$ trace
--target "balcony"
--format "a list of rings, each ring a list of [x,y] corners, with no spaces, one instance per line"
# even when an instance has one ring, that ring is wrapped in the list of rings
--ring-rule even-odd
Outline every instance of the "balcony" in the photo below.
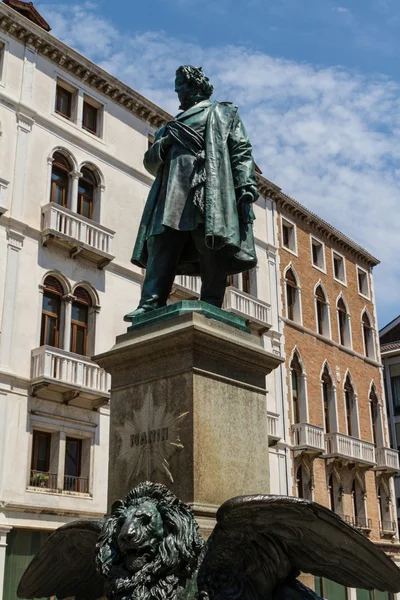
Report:
[[[379,527],[381,536],[392,536],[396,535],[397,531],[397,522],[395,521],[389,520],[385,520],[383,521],[379,521]]]
[[[277,444],[281,437],[279,433],[279,415],[268,411],[267,413],[268,435],[268,440],[269,446],[273,446]]]
[[[325,434],[326,450],[325,458],[332,458],[339,459],[349,464],[351,463],[366,467],[371,466],[375,466],[375,449],[374,444],[336,432]]]
[[[372,528],[372,520],[364,516],[348,516],[346,515],[342,517],[346,522],[363,533],[369,533]]]
[[[80,477],[68,475],[64,475],[64,491],[71,492],[82,493],[89,494],[89,479],[85,477]]]
[[[31,487],[43,489],[47,489],[56,490],[57,488],[57,473],[44,472],[35,470],[31,470],[30,474],[29,485]]]
[[[300,423],[292,425],[292,437],[295,456],[304,452],[305,453],[318,455],[325,452],[325,446],[324,431],[322,428],[306,423]]]
[[[226,290],[223,306],[224,309],[245,318],[249,327],[261,334],[270,329],[272,325],[271,309],[270,305],[230,285]]]
[[[111,230],[66,208],[52,202],[42,207],[42,243],[45,247],[51,243],[69,250],[70,256],[74,258],[79,255],[95,263],[101,269],[114,259],[113,252],[113,246],[114,232]]]
[[[398,451],[389,448],[381,447],[376,449],[375,453],[376,459],[376,471],[385,471],[395,473],[399,470],[399,460]]]
[[[176,276],[174,282],[171,292],[171,298],[175,301],[197,299],[200,297],[201,286],[201,282],[200,277],[184,275]]]
[[[30,395],[56,400],[62,403],[95,410],[109,401],[110,375],[86,357],[48,346],[43,346],[32,351],[31,358],[31,378]]]

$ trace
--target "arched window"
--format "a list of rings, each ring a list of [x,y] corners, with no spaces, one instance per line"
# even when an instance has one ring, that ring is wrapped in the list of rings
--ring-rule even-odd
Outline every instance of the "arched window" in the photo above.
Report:
[[[93,219],[93,213],[95,196],[95,192],[97,185],[96,177],[93,171],[87,167],[81,167],[81,172],[82,176],[79,180],[77,213],[89,219]]]
[[[380,441],[379,430],[380,423],[379,414],[379,403],[378,398],[374,389],[372,387],[369,397],[371,422],[373,442],[377,447]]]
[[[357,407],[356,398],[353,386],[349,374],[348,374],[345,380],[344,387],[345,412],[346,422],[346,431],[347,435],[354,437],[359,437],[358,426],[357,411]]]
[[[287,318],[293,321],[297,322],[301,322],[300,305],[299,290],[296,278],[292,268],[290,268],[286,271],[285,278],[286,300],[286,314]]]
[[[315,294],[316,308],[317,330],[318,333],[325,336],[329,336],[329,319],[328,306],[325,294],[320,284],[316,289]]]
[[[305,378],[298,353],[295,351],[290,364],[291,380],[292,398],[293,414],[292,416],[294,424],[307,422],[306,390],[306,385]]]
[[[55,152],[53,156],[51,175],[51,182],[50,201],[67,208],[69,193],[69,180],[70,182],[69,174],[72,170],[69,160],[60,152]]]
[[[329,475],[328,482],[328,486],[329,504],[331,510],[338,514],[342,514],[342,490],[341,483],[333,472]]]
[[[321,381],[322,387],[322,397],[324,408],[324,423],[325,433],[330,433],[332,425],[332,400],[333,390],[332,381],[327,365],[325,365],[322,375]]]
[[[89,308],[92,304],[90,296],[86,290],[82,287],[77,287],[74,292],[75,299],[72,304],[71,325],[71,352],[81,355],[86,356],[88,348],[88,335],[89,313]]]
[[[351,347],[350,332],[350,328],[349,315],[345,304],[342,298],[339,298],[337,305],[338,328],[339,330],[339,342],[342,346]]]
[[[371,358],[375,358],[374,345],[374,339],[372,326],[368,315],[365,310],[362,316],[362,324],[364,347],[364,352],[367,357]]]
[[[63,291],[61,284],[56,277],[48,275],[44,282],[44,286],[42,308],[42,315],[41,330],[40,345],[46,345],[58,348],[60,343],[60,332],[61,310]]]

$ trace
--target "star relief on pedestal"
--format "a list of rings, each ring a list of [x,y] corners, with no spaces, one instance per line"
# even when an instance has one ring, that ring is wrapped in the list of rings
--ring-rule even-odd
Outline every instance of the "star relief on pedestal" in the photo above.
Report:
[[[163,471],[170,481],[174,482],[170,461],[173,455],[184,447],[180,439],[180,423],[187,416],[189,412],[179,413],[168,410],[165,406],[155,407],[150,397],[140,410],[134,412],[131,419],[120,426],[116,427],[116,432],[120,439],[120,457],[129,464],[130,477],[134,480],[140,475],[145,479],[149,479],[154,471]]]

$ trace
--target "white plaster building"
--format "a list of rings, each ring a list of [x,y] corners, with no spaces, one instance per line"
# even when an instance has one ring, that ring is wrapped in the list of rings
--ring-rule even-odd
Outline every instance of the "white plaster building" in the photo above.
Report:
[[[14,599],[16,584],[24,568],[47,535],[59,525],[79,517],[97,517],[106,511],[109,378],[89,357],[111,348],[117,335],[125,331],[122,316],[138,304],[142,272],[130,263],[131,251],[151,179],[141,163],[151,133],[170,118],[168,114],[52,36],[34,8],[18,0],[0,4],[0,440],[0,598]],[[277,246],[277,219],[275,205],[266,195],[257,201],[255,231],[259,265],[254,272],[233,279],[226,295],[226,308],[245,316],[256,335],[262,335],[265,346],[277,354],[281,353],[279,270]],[[271,492],[288,493],[290,472],[283,432],[288,431],[282,393],[283,372],[281,368],[270,375],[267,382],[269,418],[267,426],[271,442]],[[196,296],[199,281],[191,278],[178,278],[171,300]]]

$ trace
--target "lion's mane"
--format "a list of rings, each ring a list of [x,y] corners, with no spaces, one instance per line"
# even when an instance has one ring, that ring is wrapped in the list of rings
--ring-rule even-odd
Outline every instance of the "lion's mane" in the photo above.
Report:
[[[123,502],[119,501],[113,505],[112,513],[105,523],[97,544],[97,568],[106,579],[105,594],[115,598],[137,600],[172,600],[182,591],[198,569],[204,547],[204,542],[199,533],[197,524],[189,507],[181,501],[163,485],[145,482],[140,484],[130,491]],[[155,503],[162,518],[164,527],[164,535],[158,546],[157,552],[152,561],[146,564],[135,573],[129,572],[125,567],[118,545],[118,534],[125,520],[128,508],[145,500],[149,500]]]

